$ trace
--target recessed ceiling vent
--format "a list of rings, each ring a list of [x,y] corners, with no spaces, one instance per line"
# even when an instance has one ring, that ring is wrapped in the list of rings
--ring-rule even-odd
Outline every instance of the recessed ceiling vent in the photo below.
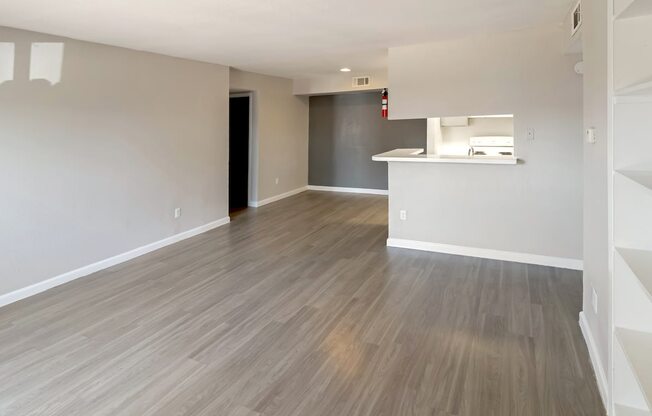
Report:
[[[572,28],[571,36],[575,34],[578,30],[582,24],[582,22],[581,1],[579,1],[573,9],[571,18]]]
[[[364,76],[360,77],[353,77],[352,80],[352,85],[354,88],[358,87],[362,87],[370,85],[370,77],[368,76]]]

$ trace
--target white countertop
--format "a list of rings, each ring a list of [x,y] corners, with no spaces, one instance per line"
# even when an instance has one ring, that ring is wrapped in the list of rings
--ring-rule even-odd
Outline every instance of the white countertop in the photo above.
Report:
[[[444,163],[486,164],[517,164],[518,160],[515,156],[484,156],[478,155],[474,156],[452,155],[430,155],[424,154],[424,149],[415,148],[395,149],[391,151],[372,156],[373,161],[400,162]]]

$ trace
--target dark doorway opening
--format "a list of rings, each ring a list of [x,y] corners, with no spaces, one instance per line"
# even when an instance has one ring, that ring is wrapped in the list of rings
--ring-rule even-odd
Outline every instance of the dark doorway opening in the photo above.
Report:
[[[249,146],[250,110],[250,96],[238,96],[236,97],[230,97],[229,122],[229,209],[230,213],[246,209],[248,205],[249,175]]]

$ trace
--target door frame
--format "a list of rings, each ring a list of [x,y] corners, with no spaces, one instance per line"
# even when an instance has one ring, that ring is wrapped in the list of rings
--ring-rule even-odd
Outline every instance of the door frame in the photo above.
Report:
[[[249,121],[248,134],[249,138],[248,149],[248,207],[255,207],[257,199],[258,179],[258,149],[257,136],[255,133],[254,100],[255,95],[253,91],[246,91],[242,92],[229,92],[229,98],[236,98],[249,97]]]

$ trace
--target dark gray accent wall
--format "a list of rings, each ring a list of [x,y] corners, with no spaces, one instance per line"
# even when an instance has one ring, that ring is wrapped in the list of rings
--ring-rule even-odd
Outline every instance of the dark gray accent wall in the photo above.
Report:
[[[380,189],[388,189],[387,162],[374,162],[370,159],[373,155],[397,148],[426,148],[426,119],[404,120],[385,120],[380,117],[380,93],[357,93],[310,97],[309,140],[309,185]]]

